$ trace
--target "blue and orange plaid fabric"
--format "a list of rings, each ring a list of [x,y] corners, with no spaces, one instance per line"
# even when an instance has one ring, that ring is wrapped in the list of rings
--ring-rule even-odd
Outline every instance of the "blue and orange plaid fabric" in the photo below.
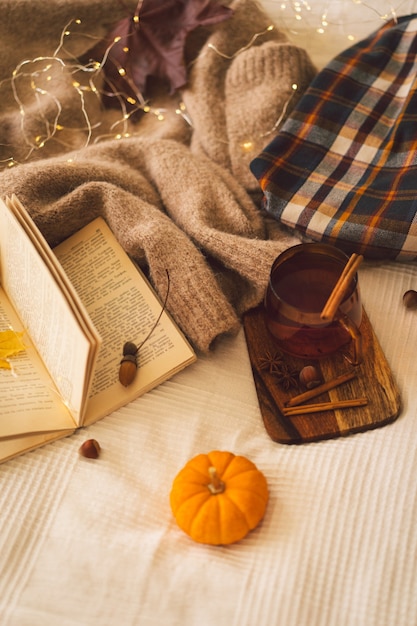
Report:
[[[358,252],[369,258],[409,260],[417,259],[417,14],[388,22],[379,30],[340,54],[319,72],[275,138],[251,164],[251,170],[258,180],[264,195],[264,208],[282,223],[299,231],[311,239],[336,245],[349,253]]]

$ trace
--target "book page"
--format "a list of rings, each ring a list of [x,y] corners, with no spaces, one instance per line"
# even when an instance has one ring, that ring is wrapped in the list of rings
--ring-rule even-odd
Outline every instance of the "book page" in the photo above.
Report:
[[[0,368],[0,440],[5,437],[41,432],[75,429],[75,423],[67,407],[63,402],[57,389],[53,384],[49,375],[29,337],[25,334],[23,338],[25,349],[9,359],[11,369]],[[17,332],[24,330],[20,320],[10,303],[3,289],[0,288],[0,331],[11,329]],[[14,447],[11,443],[3,446],[10,450]],[[0,457],[3,458],[1,441],[0,443]],[[21,441],[16,444],[18,449],[22,445]]]
[[[147,335],[160,314],[162,306],[146,279],[126,254],[103,219],[98,218],[54,249],[57,256],[78,293],[102,338],[102,345],[100,350],[85,420],[86,424],[106,415],[147,391],[195,360],[195,355],[187,341],[165,311],[150,337],[139,351],[137,375],[133,383],[125,389],[118,380],[119,365],[122,357],[123,344],[127,341],[132,341],[138,346]]]
[[[94,325],[77,292],[45,239],[19,200],[15,196],[7,199],[7,205],[16,216],[20,225],[24,230],[58,287],[67,303],[70,310],[74,317],[74,322],[79,325],[79,329],[89,344],[89,348],[85,365],[84,381],[81,391],[81,415],[77,422],[81,424],[92,382],[99,347],[101,343],[101,338]]]
[[[50,433],[44,434],[31,435],[16,437],[9,439],[0,439],[0,462],[4,462],[21,454],[30,451],[74,433],[74,429],[66,431],[55,431]]]
[[[18,314],[24,328],[40,355],[60,393],[63,403],[68,406],[76,423],[80,423],[85,395],[86,373],[90,359],[90,342],[78,320],[71,305],[41,255],[46,250],[42,244],[37,250],[34,241],[25,230],[25,222],[19,222],[11,207],[7,207],[4,203],[0,203],[0,280],[3,288]],[[35,226],[32,235],[36,234]]]

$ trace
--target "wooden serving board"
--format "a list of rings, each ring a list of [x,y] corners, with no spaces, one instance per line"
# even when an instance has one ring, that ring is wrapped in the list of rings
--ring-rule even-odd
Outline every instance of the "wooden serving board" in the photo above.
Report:
[[[299,444],[343,436],[383,426],[395,420],[399,416],[401,403],[400,396],[389,366],[365,311],[360,328],[363,344],[363,361],[359,366],[353,367],[341,352],[331,356],[319,359],[306,360],[286,355],[276,347],[273,337],[265,325],[264,310],[262,305],[244,314],[244,327],[250,359],[264,426],[273,441],[286,444]],[[307,414],[284,415],[283,410],[290,398],[306,390],[299,385],[288,388],[280,382],[276,372],[271,372],[268,364],[273,356],[281,357],[287,368],[297,374],[305,365],[312,364],[320,371],[323,381],[327,382],[348,371],[355,371],[356,377],[349,381],[302,404],[304,405],[328,401],[346,400],[365,396],[368,400],[367,406],[323,411]]]

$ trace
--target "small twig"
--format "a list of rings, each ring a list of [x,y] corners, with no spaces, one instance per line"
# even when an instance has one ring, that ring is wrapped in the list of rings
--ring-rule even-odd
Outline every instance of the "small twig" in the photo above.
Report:
[[[156,320],[149,331],[146,336],[138,346],[131,341],[124,342],[123,351],[123,356],[119,365],[119,380],[123,386],[127,387],[132,383],[136,375],[137,369],[138,368],[137,357],[139,351],[152,335],[166,309],[170,287],[170,279],[168,270],[166,270],[167,278],[167,292],[160,312]]]
[[[359,266],[363,260],[363,256],[354,253],[349,259],[342,272],[320,315],[321,319],[329,321],[333,320],[339,306],[345,297],[352,280]]]
[[[156,320],[147,335],[142,341],[137,348],[137,353],[151,336],[159,322],[164,312],[165,312],[170,290],[170,278],[168,270],[165,270],[167,277],[167,289],[164,301],[160,312]]]
[[[286,407],[291,407],[299,405],[323,393],[335,388],[340,385],[356,377],[356,372],[348,372],[341,375],[312,389],[292,397],[286,404]]]
[[[291,407],[284,407],[282,411],[284,416],[295,416],[326,411],[351,408],[364,406],[368,403],[368,399],[365,397],[346,400],[332,401],[307,405]]]

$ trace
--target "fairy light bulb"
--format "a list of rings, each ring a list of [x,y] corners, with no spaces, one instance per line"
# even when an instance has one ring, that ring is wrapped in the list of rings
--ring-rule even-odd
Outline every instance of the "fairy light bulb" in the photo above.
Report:
[[[175,111],[176,115],[178,115],[182,117],[187,124],[191,127],[193,126],[192,121],[187,111],[185,103],[181,101]]]
[[[252,151],[254,146],[254,145],[252,141],[246,141],[241,144],[243,151],[247,153]]]
[[[70,37],[76,30],[67,25],[61,33],[60,42],[53,55],[47,57],[39,56],[35,59],[26,59],[14,70],[10,81],[15,92],[15,99],[19,108],[25,144],[29,147],[25,160],[29,159],[32,151],[41,149],[59,133],[59,143],[65,146],[65,131],[82,133],[85,138],[84,146],[111,138],[122,139],[132,136],[130,122],[136,112],[153,115],[158,121],[163,122],[167,120],[166,110],[152,107],[145,99],[143,95],[134,91],[127,93],[113,92],[111,86],[106,85],[104,93],[101,86],[103,69],[112,48],[122,40],[121,36],[115,36],[100,61],[94,60],[83,66],[67,49]],[[64,104],[59,101],[59,91],[55,92],[55,70],[59,69],[66,70],[71,79],[71,84],[79,100],[79,111],[85,123],[78,128],[70,128],[61,123],[61,115]],[[33,97],[40,102],[43,97],[50,97],[56,108],[45,121],[45,131],[34,137],[25,134],[30,125],[27,120],[32,115],[29,106],[19,99],[20,83],[24,81],[31,86]],[[115,98],[120,108],[120,114],[116,120],[109,120],[110,129],[101,123],[93,125],[88,108],[90,102],[85,93],[100,94]],[[276,131],[284,120],[290,102],[299,86],[295,82],[290,85],[291,91],[273,127],[258,137],[248,138],[241,143],[241,150],[247,155],[257,148],[260,139]],[[276,28],[270,23],[264,30],[255,33],[245,44],[229,56],[211,44],[207,44],[207,49],[223,58],[231,60],[255,44],[259,38],[269,41],[268,34]],[[282,11],[290,11],[293,19],[299,23],[312,8],[306,0],[282,0],[279,5]],[[322,35],[332,23],[330,5],[328,11],[321,12],[317,25],[311,24],[311,14],[308,18],[310,26],[319,28]],[[171,112],[181,116],[192,129],[193,122],[183,102],[179,102],[176,108]],[[3,166],[13,167],[18,161],[11,157],[2,161]],[[118,72],[121,77],[128,76],[127,67],[119,67]],[[123,40],[121,48],[126,55],[131,51]],[[132,17],[134,24],[139,24],[139,14]],[[31,72],[31,65],[36,59],[37,65],[35,71]],[[356,4],[362,4],[361,0],[351,0]],[[75,20],[70,23],[80,24],[82,20]],[[65,54],[61,54],[65,42]],[[99,132],[95,128],[102,128]]]
[[[28,147],[28,153],[24,160],[30,159],[32,151],[41,149],[59,133],[60,144],[65,146],[65,131],[78,131],[85,136],[84,148],[94,138],[95,143],[108,138],[123,139],[132,135],[127,125],[136,111],[154,115],[157,120],[163,123],[166,119],[166,111],[149,105],[140,93],[133,94],[113,93],[107,85],[105,95],[116,97],[121,109],[120,118],[112,123],[108,132],[93,135],[94,128],[103,126],[100,124],[92,125],[84,93],[100,94],[101,90],[96,84],[96,80],[100,77],[111,48],[123,39],[120,35],[115,36],[100,61],[91,59],[87,65],[80,64],[76,57],[67,51],[68,39],[74,34],[70,24],[81,25],[80,19],[70,21],[61,32],[58,46],[51,56],[39,56],[34,59],[26,59],[14,69],[11,80],[22,120],[22,127],[25,143]],[[45,120],[45,132],[31,137],[25,134],[26,117],[30,118],[31,111],[26,109],[26,103],[18,98],[22,80],[29,81],[30,89],[38,97],[50,97],[56,107]],[[70,84],[79,98],[79,110],[86,124],[79,128],[69,128],[60,122],[63,105],[55,92],[55,71],[59,68],[67,71],[72,78]],[[213,47],[214,52],[226,58],[233,58],[253,45],[258,38],[274,30],[275,26],[271,23],[262,32],[256,32],[246,44],[240,48],[230,57]],[[180,102],[175,110],[175,114],[180,115],[189,126],[193,125],[184,103]],[[256,145],[256,141],[248,140],[242,143],[243,152],[250,152]],[[13,167],[17,162],[12,156],[1,162],[8,167]],[[121,67],[117,69],[120,76],[125,77],[128,73],[126,67]],[[134,24],[139,24],[139,14],[132,17]],[[295,2],[295,6],[300,10],[306,3]],[[36,69],[32,72],[28,69],[36,60]],[[126,55],[130,52],[127,44],[122,49]],[[66,54],[61,59],[61,52],[64,48],[64,41]],[[130,111],[126,110],[128,106],[132,107]]]

